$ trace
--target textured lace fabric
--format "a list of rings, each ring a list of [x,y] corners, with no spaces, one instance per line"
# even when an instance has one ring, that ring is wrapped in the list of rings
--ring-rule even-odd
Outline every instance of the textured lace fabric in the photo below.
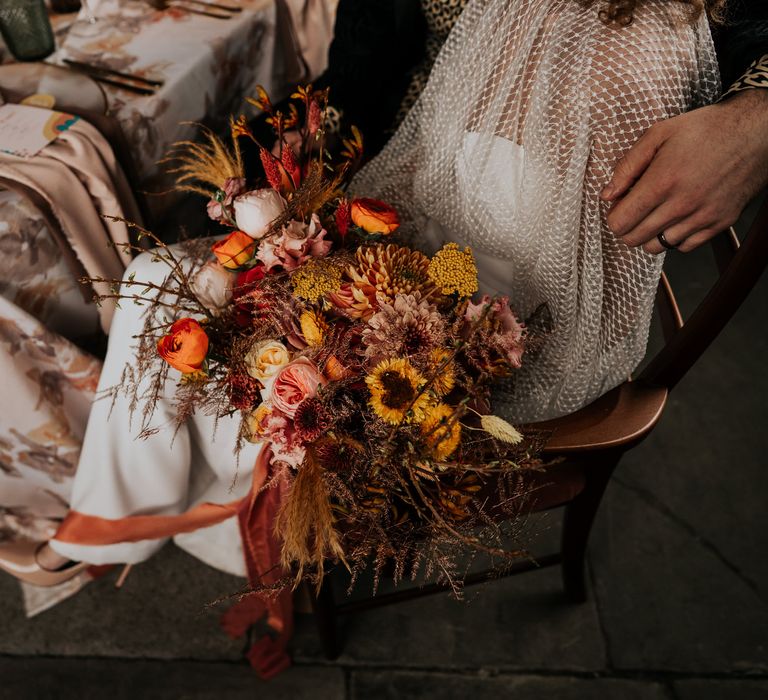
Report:
[[[692,25],[677,2],[650,0],[640,5],[630,26],[619,28],[603,25],[594,6],[585,8],[576,0],[470,0],[440,53],[422,95],[384,151],[359,174],[352,186],[356,192],[385,199],[397,206],[415,243],[434,248],[443,239],[471,245],[476,252],[481,281],[492,290],[508,294],[523,318],[545,303],[550,311],[551,328],[542,347],[507,384],[496,399],[496,408],[515,421],[541,420],[576,411],[627,378],[644,356],[655,292],[663,260],[618,242],[605,223],[606,208],[598,197],[616,162],[652,123],[711,101],[720,93],[718,71],[708,25],[704,16]]]

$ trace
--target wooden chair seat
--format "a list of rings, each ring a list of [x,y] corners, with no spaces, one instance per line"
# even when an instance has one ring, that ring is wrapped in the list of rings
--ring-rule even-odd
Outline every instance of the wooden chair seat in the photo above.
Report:
[[[621,447],[635,444],[648,434],[660,418],[668,397],[668,390],[664,387],[656,387],[629,381],[617,387],[577,412],[555,419],[535,424],[530,427],[553,432],[544,449],[545,454],[573,453]]]

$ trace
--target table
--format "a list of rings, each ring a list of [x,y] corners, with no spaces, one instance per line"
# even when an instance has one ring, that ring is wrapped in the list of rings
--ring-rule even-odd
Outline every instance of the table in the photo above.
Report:
[[[244,101],[260,83],[271,90],[275,87],[276,9],[274,0],[234,0],[243,10],[226,20],[211,18],[173,8],[163,11],[136,0],[103,0],[97,12],[102,29],[96,39],[66,35],[61,48],[47,61],[58,63],[65,57],[165,81],[163,86],[152,96],[143,96],[105,85],[110,113],[116,117],[133,149],[141,185],[150,192],[161,181],[159,161],[174,142],[195,137],[198,129],[193,123],[204,123],[217,130],[224,127],[229,116],[252,108]]]

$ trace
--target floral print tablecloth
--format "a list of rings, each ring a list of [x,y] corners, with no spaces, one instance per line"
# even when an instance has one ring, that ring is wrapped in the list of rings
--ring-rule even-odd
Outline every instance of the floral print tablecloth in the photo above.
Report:
[[[102,0],[96,13],[103,29],[95,39],[66,35],[61,48],[48,61],[58,62],[65,57],[163,81],[164,85],[152,96],[142,96],[105,85],[110,111],[120,123],[133,152],[142,185],[149,191],[155,191],[161,169],[158,163],[173,142],[194,137],[199,129],[194,123],[204,123],[215,129],[225,126],[228,116],[249,108],[244,98],[253,94],[257,83],[273,89],[276,69],[276,9],[274,0],[227,0],[244,9],[227,20],[211,18],[173,7],[166,10],[157,10],[138,0]]]

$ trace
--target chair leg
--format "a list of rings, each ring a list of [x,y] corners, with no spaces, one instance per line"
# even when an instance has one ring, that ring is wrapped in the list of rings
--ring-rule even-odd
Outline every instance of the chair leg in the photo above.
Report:
[[[562,578],[566,597],[570,602],[581,603],[587,601],[587,590],[585,572],[585,557],[590,531],[604,492],[612,473],[622,454],[610,453],[590,463],[586,475],[586,483],[584,489],[565,509],[561,540]]]
[[[336,617],[336,608],[332,584],[327,574],[323,579],[319,592],[311,589],[310,596],[313,612],[324,653],[329,660],[335,660],[341,652],[339,641]]]

